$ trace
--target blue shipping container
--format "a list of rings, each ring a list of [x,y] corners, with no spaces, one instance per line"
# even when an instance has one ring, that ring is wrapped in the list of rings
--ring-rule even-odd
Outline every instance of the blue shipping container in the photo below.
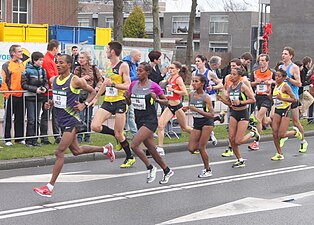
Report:
[[[66,43],[80,44],[83,43],[93,45],[95,45],[95,28],[91,27],[84,27],[72,26],[54,25],[50,25],[49,28],[49,40],[54,39],[58,40],[59,42]]]

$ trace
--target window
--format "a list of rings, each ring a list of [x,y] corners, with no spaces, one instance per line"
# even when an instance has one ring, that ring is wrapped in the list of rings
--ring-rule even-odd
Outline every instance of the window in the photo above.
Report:
[[[189,17],[172,17],[172,33],[175,34],[182,34],[180,33],[186,34],[188,32],[189,22]]]
[[[214,16],[210,16],[210,26],[209,33],[216,34],[227,34],[228,32],[228,16],[226,15],[212,15]]]
[[[114,24],[114,19],[112,17],[108,17],[106,18],[105,27],[108,28],[112,28],[113,30]]]
[[[28,19],[29,9],[28,0],[13,0],[13,23],[28,23]]]
[[[145,29],[147,33],[153,33],[153,18],[151,17],[147,17],[149,18],[145,18]]]
[[[210,42],[209,45],[209,51],[212,52],[228,52],[228,43],[226,42]]]
[[[78,18],[78,26],[86,27],[90,26],[90,19],[88,18]]]
[[[200,41],[193,41],[193,51],[197,51],[196,52],[200,51]]]

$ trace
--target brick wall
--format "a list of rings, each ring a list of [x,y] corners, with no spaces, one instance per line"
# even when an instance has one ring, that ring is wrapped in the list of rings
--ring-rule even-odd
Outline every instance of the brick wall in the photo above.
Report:
[[[54,25],[52,24],[69,25],[77,25],[78,23],[77,14],[78,16],[78,1],[74,0],[31,0],[32,4],[30,10],[31,14],[32,14],[31,18],[30,23],[37,24],[49,24]],[[6,7],[6,17],[3,21],[10,23],[12,22],[12,4],[13,0],[7,0]]]

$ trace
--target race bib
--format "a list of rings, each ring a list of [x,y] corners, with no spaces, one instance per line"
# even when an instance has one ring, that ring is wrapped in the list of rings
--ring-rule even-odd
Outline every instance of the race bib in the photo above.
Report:
[[[131,102],[134,108],[134,109],[139,110],[146,110],[146,103],[145,98],[131,98]]]
[[[53,99],[54,107],[63,109],[66,108],[67,100],[67,96],[66,91],[58,90],[53,90]]]
[[[257,92],[266,92],[267,90],[267,85],[265,84],[258,84],[256,87]]]
[[[173,97],[173,91],[170,91],[168,88],[172,86],[172,84],[168,84],[166,88],[166,96]]]
[[[230,100],[230,101],[239,100],[239,95],[231,95],[229,96]]]
[[[283,106],[283,101],[280,100],[275,97],[273,97],[274,106],[276,107]]]
[[[106,87],[105,97],[106,96],[118,96],[118,89],[114,87]]]

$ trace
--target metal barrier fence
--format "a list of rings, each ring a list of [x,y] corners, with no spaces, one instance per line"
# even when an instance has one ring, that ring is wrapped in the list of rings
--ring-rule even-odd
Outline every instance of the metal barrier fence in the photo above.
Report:
[[[26,104],[28,104],[26,97],[34,96],[36,104],[38,103],[38,99],[37,94],[26,91],[0,91],[1,94],[7,93],[11,93],[8,99],[3,102],[11,104],[9,107],[4,104],[4,109],[0,109],[0,118],[3,118],[1,127],[2,138],[0,138],[1,141],[7,141],[16,140],[17,138],[11,135],[16,132],[15,131],[12,125],[16,120],[15,116],[17,113],[14,108],[14,102],[13,97],[14,99],[13,93],[23,93],[22,98],[23,108],[22,117],[24,133],[22,137],[18,137],[18,139],[36,138],[50,137],[58,135],[51,132],[52,130],[51,125],[52,119],[52,115],[51,110],[49,110],[48,119],[48,134],[44,135],[40,134],[39,129],[39,123],[35,122],[35,135],[31,136],[26,136],[27,113],[26,108]],[[222,110],[227,111],[227,106],[221,102],[217,100],[215,106],[215,112],[218,113],[222,111]],[[5,128],[5,122],[11,122],[11,129],[10,133],[12,138],[5,138],[4,134]],[[166,128],[165,135],[171,138],[171,136],[169,133],[176,133],[174,129],[172,121],[171,121],[170,127]],[[103,98],[101,97],[98,102],[93,109],[91,117],[92,117],[102,104]],[[41,112],[36,111],[39,109],[35,106],[35,114],[36,116],[34,121],[40,121]],[[193,120],[192,116],[188,113],[185,113],[187,114],[187,119],[188,125],[192,126]],[[113,127],[113,122],[114,116],[113,116],[104,123],[110,127]],[[12,120],[10,121],[5,121],[6,113],[10,113]],[[158,109],[158,116],[161,112],[160,106]],[[183,105],[187,105],[187,101],[183,101]],[[308,119],[313,119],[313,117],[302,117]],[[94,133],[90,131],[84,132],[85,133]],[[49,97],[47,96],[45,101],[48,101]],[[39,110],[42,111],[42,107],[40,107]],[[7,111],[7,108],[10,108],[10,111]],[[256,108],[254,108],[254,113],[256,112]],[[302,101],[305,99],[301,99],[301,103]],[[220,125],[219,123],[214,125]],[[49,89],[49,94],[51,91]],[[175,136],[179,137],[175,134]]]

